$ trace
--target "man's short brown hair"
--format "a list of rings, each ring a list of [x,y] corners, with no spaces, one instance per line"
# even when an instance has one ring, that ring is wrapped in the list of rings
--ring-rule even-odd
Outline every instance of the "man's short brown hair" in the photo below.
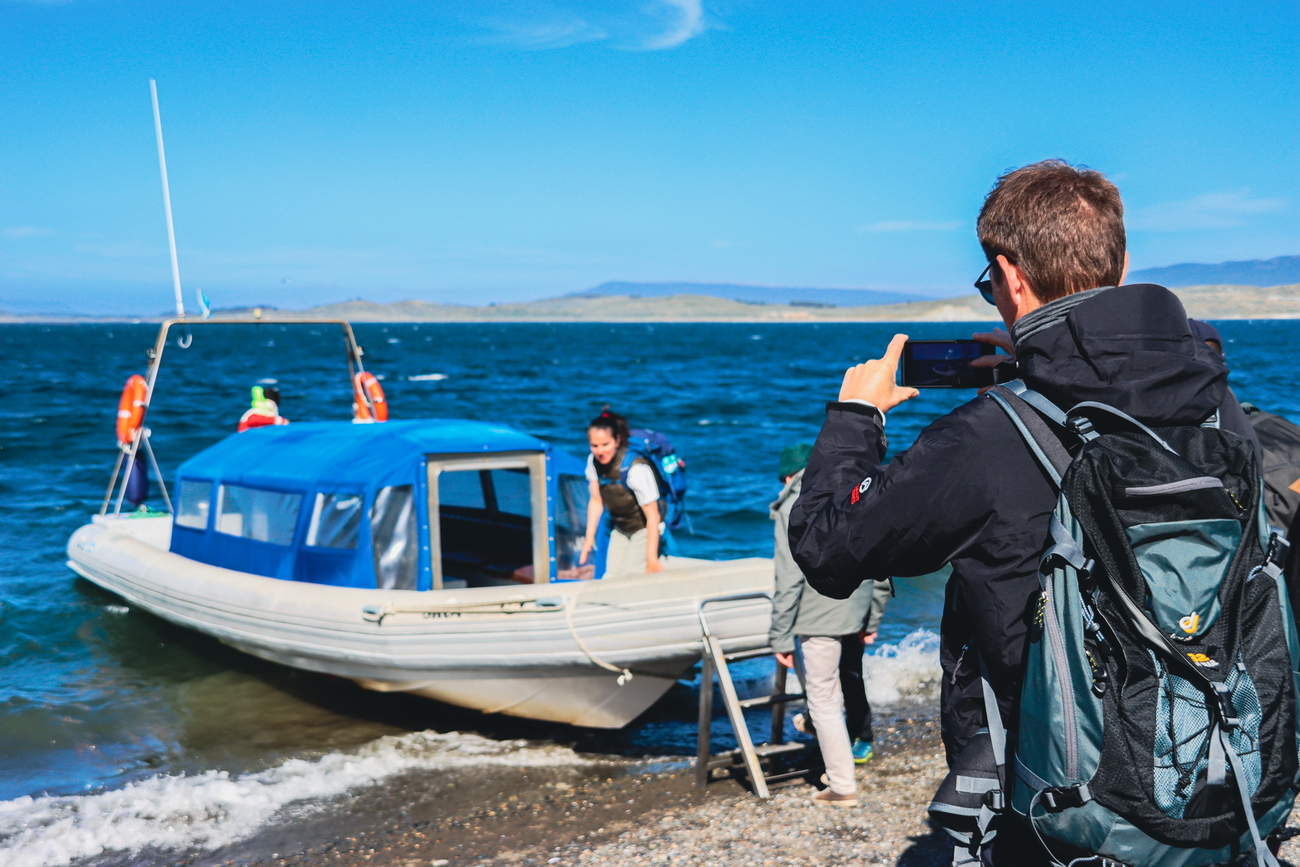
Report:
[[[1045,160],[1003,174],[985,200],[977,222],[979,241],[989,262],[1001,254],[1021,269],[1038,299],[1044,303],[1081,291],[1118,284],[1123,277],[1126,243],[1122,204],[1118,188],[1099,172],[1059,160]]]

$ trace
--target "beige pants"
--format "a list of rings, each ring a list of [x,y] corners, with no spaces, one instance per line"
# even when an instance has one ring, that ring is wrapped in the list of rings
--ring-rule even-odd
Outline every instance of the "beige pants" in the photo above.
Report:
[[[643,528],[629,537],[616,529],[611,532],[606,560],[606,570],[603,577],[607,580],[637,577],[646,574],[646,558],[647,530]]]
[[[845,708],[839,674],[841,646],[839,637],[799,636],[805,669],[807,706],[817,733],[817,740],[823,759],[831,791],[837,794],[855,794],[854,761],[844,713]]]

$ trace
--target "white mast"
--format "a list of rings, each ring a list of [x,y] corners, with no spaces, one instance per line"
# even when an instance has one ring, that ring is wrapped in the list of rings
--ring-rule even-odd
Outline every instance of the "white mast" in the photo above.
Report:
[[[164,200],[176,305],[177,317],[185,317],[181,287],[167,172],[159,107],[155,80],[151,78],[150,83],[158,152]]]

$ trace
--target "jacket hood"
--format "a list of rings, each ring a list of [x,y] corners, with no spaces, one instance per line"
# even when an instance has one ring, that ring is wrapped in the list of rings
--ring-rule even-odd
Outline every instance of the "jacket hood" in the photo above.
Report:
[[[782,490],[776,499],[769,506],[771,518],[776,518],[779,510],[786,502],[798,497],[801,491],[802,480],[805,470],[801,469],[786,481]]]
[[[1030,313],[1017,322],[1012,330],[1020,372],[1027,385],[1065,409],[1087,400],[1110,405],[1149,425],[1158,426],[1201,423],[1218,409],[1227,391],[1227,370],[1223,361],[1191,331],[1183,304],[1171,291],[1153,284],[1137,284],[1082,293],[1088,297],[1067,296]]]

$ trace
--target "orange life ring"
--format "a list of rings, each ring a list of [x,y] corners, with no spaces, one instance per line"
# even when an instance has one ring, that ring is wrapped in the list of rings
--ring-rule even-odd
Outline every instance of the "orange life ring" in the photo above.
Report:
[[[121,395],[116,424],[116,433],[119,443],[124,446],[131,446],[143,420],[147,404],[146,400],[148,386],[144,377],[137,374],[128,379]]]
[[[375,376],[371,373],[363,371],[357,373],[354,377],[354,399],[355,415],[358,420],[383,422],[388,419],[388,408],[382,387]]]

